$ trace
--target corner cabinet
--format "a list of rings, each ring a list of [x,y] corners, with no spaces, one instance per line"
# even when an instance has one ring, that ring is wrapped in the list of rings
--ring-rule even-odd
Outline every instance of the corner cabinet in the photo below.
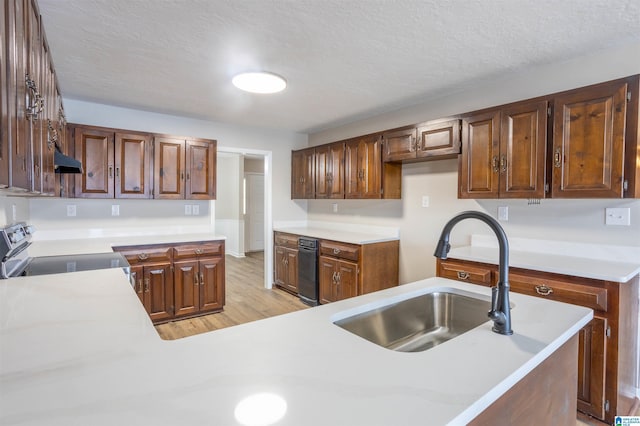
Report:
[[[638,328],[638,291],[640,275],[627,282],[621,283],[515,268],[510,268],[509,280],[512,291],[538,297],[587,307],[594,310],[594,319],[579,332],[578,361],[578,410],[612,425],[615,415],[630,415],[636,400],[635,384],[638,374],[637,366]],[[442,260],[437,259],[437,276],[487,286],[495,285],[499,279],[497,265],[452,259]]]
[[[131,266],[131,282],[137,295],[154,324],[222,311],[225,303],[224,240],[170,244],[162,244],[139,246],[128,246],[114,247],[114,251],[121,252],[125,257]]]
[[[158,136],[154,137],[154,180],[155,184],[154,199],[192,199],[207,200],[216,198],[216,152],[217,144],[216,140],[192,139],[184,139],[171,137]]]

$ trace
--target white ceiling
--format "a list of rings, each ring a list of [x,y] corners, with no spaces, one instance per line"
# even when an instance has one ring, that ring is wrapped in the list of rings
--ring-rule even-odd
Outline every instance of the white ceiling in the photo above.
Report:
[[[425,101],[483,80],[502,76],[524,68],[554,62],[640,40],[640,0],[216,0],[38,0],[63,97],[235,124],[285,129],[309,133]],[[272,96],[242,93],[229,83],[234,73],[259,69],[274,72],[289,80],[286,91]]]

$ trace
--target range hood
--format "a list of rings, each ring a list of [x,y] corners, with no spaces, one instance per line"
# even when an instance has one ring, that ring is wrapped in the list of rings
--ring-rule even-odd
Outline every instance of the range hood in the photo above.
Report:
[[[56,145],[54,153],[54,165],[55,173],[74,173],[78,174],[83,172],[82,165],[79,161],[75,159],[63,154]]]

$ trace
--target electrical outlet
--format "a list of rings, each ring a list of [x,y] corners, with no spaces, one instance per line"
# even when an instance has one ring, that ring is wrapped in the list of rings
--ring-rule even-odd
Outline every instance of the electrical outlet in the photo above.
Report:
[[[111,215],[114,216],[119,216],[119,205],[112,205],[111,208]]]
[[[338,205],[337,203],[333,203],[332,205],[332,209],[334,213],[337,213],[338,211]]]
[[[199,205],[192,205],[192,214],[195,215],[199,215]]]
[[[76,215],[76,205],[67,205],[67,216],[70,217],[75,217]]]
[[[498,219],[502,221],[508,221],[508,206],[499,206],[498,209]]]
[[[605,225],[611,225],[630,226],[630,208],[605,208]]]
[[[188,204],[184,206],[184,214],[187,215],[192,215],[192,205],[188,205]]]
[[[425,196],[422,196],[421,204],[423,208],[429,207],[429,205],[430,201],[429,196],[423,195]]]
[[[17,220],[17,208],[15,204],[12,204],[12,222],[18,221]]]

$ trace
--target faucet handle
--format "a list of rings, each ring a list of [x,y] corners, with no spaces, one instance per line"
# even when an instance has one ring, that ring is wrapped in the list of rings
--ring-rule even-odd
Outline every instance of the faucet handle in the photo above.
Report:
[[[499,309],[498,292],[498,285],[491,287],[491,293],[492,297],[491,304],[491,311],[494,312],[498,310]]]

